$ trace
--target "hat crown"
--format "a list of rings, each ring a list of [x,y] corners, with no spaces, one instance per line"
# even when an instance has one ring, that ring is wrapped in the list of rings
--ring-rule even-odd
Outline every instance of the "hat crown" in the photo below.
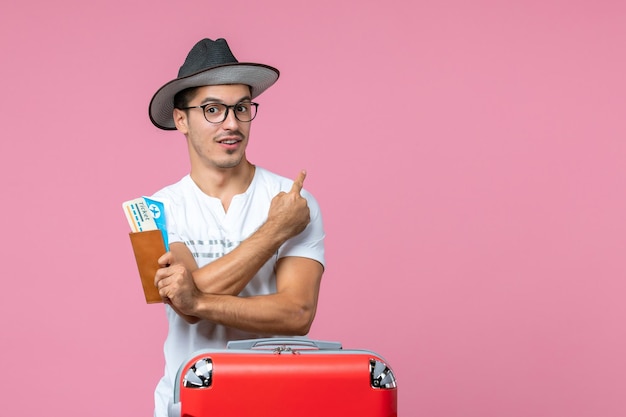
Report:
[[[221,38],[214,40],[208,39],[204,39],[195,44],[187,56],[186,60],[180,68],[178,74],[179,78],[191,75],[209,68],[229,64],[235,64],[239,62],[232,53],[225,39]]]

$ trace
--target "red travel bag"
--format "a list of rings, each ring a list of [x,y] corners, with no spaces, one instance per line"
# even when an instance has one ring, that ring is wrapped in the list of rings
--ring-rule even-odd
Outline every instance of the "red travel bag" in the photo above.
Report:
[[[297,338],[270,338],[229,342],[227,349],[199,351],[183,364],[178,373],[174,395],[174,403],[169,406],[169,417],[250,417],[254,416],[291,417],[335,417],[397,417],[397,386],[393,372],[379,355],[365,350],[344,350],[340,343]]]

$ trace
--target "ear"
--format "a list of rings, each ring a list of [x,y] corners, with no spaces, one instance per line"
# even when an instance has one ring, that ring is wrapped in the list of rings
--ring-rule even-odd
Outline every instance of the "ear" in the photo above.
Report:
[[[173,111],[173,119],[177,130],[186,135],[188,131],[188,116],[186,111],[175,108]]]

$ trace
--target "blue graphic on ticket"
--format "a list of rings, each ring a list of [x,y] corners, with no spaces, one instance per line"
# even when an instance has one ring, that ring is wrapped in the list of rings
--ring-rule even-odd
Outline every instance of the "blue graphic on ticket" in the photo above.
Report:
[[[168,238],[166,223],[164,204],[160,201],[147,197],[143,197],[147,207],[158,229],[161,231],[166,251],[169,251]]]

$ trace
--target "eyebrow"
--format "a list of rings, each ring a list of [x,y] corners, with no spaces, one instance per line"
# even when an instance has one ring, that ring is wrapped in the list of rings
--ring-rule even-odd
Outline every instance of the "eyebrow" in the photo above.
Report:
[[[205,97],[199,105],[203,105],[209,103],[218,103],[225,104],[224,101],[218,98],[214,97]],[[244,101],[251,101],[251,97],[249,96],[245,96],[241,98],[234,104]]]

